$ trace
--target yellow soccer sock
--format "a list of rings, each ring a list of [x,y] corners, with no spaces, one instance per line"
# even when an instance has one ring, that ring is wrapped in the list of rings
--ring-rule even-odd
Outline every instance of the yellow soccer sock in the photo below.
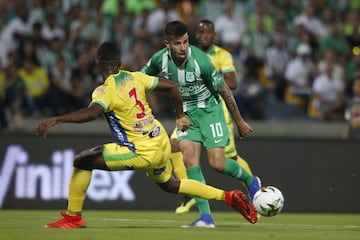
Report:
[[[252,175],[253,175],[253,174],[247,162],[242,158],[238,155],[237,156],[236,162],[244,169],[249,173]]]
[[[181,194],[188,195],[205,199],[210,200],[225,201],[225,194],[224,190],[219,189],[199,182],[199,181],[194,180],[190,179],[181,179],[180,182],[179,192],[177,193]]]
[[[91,181],[92,171],[79,169],[74,167],[72,176],[69,188],[68,204],[67,213],[68,214],[73,216],[79,213],[81,213],[86,194],[87,189]]]
[[[173,170],[175,174],[178,179],[187,179],[188,177],[187,178],[186,168],[183,161],[183,156],[181,152],[172,152],[171,155],[171,160],[173,168]]]

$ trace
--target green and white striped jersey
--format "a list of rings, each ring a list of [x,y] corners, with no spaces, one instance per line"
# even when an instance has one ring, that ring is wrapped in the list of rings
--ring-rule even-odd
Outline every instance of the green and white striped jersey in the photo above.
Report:
[[[183,106],[185,112],[200,108],[206,108],[220,103],[217,91],[224,83],[223,78],[215,68],[207,54],[194,46],[190,45],[188,51],[188,56],[184,63],[180,66],[177,66],[172,59],[170,51],[166,48],[162,49],[153,55],[141,71],[149,75],[157,76],[171,80],[177,83],[182,96]]]

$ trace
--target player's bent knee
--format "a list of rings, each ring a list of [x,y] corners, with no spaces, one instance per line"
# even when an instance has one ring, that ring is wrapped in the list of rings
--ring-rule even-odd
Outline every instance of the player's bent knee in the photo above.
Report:
[[[74,161],[73,166],[77,168],[87,170],[98,169],[102,169],[107,170],[107,168],[104,161],[102,157],[102,153],[103,147],[101,144],[101,146],[97,146],[93,148],[86,150],[82,151],[81,153],[76,155]]]
[[[101,153],[102,153],[103,149],[103,145],[99,145],[99,146],[94,147],[90,149],[85,150],[75,156],[75,159],[79,159],[89,156],[97,155]]]
[[[170,193],[174,193],[177,194],[179,190],[180,182],[179,180],[172,177],[165,183],[158,183],[158,184],[161,188],[163,190]]]
[[[223,172],[225,168],[224,164],[219,161],[211,161],[213,162],[209,162],[210,167],[215,170],[218,171],[222,172],[222,170]]]

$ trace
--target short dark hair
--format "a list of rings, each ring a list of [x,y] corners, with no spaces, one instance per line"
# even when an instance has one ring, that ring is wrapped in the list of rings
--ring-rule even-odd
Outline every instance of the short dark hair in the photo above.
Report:
[[[207,25],[211,27],[212,31],[215,31],[214,23],[211,21],[207,19],[202,19],[197,26],[196,30],[197,30],[204,25]]]
[[[168,40],[170,36],[173,36],[178,37],[182,36],[188,32],[188,28],[187,27],[183,22],[179,21],[173,21],[168,23],[167,22],[165,29],[165,36]]]
[[[105,61],[120,60],[121,56],[121,53],[119,48],[115,43],[107,41],[107,42],[102,43],[98,50],[97,55],[99,61]]]

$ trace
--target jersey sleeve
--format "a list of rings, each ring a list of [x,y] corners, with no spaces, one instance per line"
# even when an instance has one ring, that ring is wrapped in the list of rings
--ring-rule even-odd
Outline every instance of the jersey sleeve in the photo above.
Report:
[[[200,65],[202,77],[204,79],[205,83],[212,91],[216,91],[224,84],[224,80],[223,78],[212,63],[209,57],[205,54],[203,54],[207,57],[204,57],[204,62],[203,60],[201,65]]]
[[[140,70],[141,72],[146,74],[155,76],[159,74],[160,72],[158,65],[156,64],[156,60],[153,56],[152,58],[150,58],[144,67]]]
[[[142,72],[138,72],[136,78],[141,80],[143,83],[145,88],[149,90],[151,90],[155,89],[158,84],[159,80],[159,78],[155,76],[151,76],[143,73]]]
[[[90,104],[91,105],[95,103],[96,103],[102,106],[104,110],[104,112],[107,112],[111,110],[113,105],[113,101],[115,98],[115,87],[112,87],[110,83],[105,82],[104,84],[97,87],[92,93],[92,100]]]
[[[220,68],[221,72],[226,73],[231,72],[235,72],[235,69],[233,59],[230,53],[225,51],[220,55],[221,57],[221,66]]]

